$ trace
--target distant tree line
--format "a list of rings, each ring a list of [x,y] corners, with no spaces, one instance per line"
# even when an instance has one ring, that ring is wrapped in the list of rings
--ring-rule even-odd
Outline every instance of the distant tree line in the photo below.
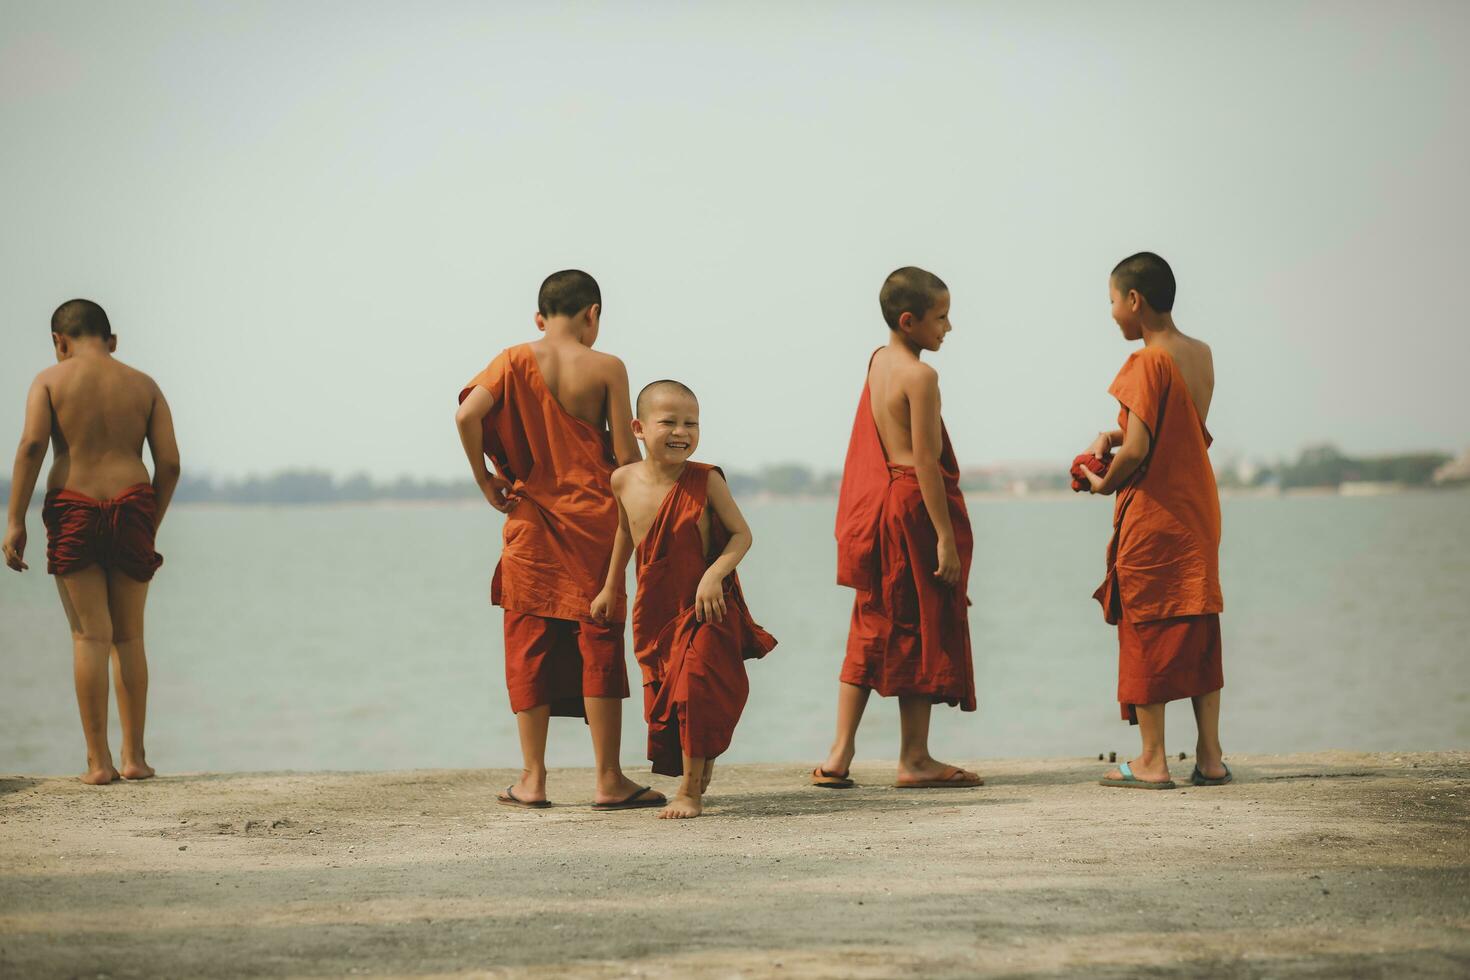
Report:
[[[468,479],[422,479],[405,476],[380,482],[363,473],[340,478],[322,469],[288,469],[268,476],[222,479],[184,474],[174,500],[189,503],[254,504],[308,504],[475,500],[480,491]],[[1330,444],[1306,448],[1293,462],[1217,468],[1221,487],[1279,486],[1284,489],[1303,487],[1336,487],[1345,482],[1367,481],[1419,486],[1432,485],[1435,472],[1452,458],[1444,453],[1429,452],[1371,457],[1349,457]],[[816,470],[800,464],[778,464],[751,471],[727,471],[727,477],[735,496],[817,497],[837,494],[841,473]],[[961,487],[970,492],[1064,491],[1070,481],[1063,467],[994,467],[965,470],[961,476]],[[10,480],[0,476],[0,499],[9,499]],[[42,495],[38,491],[32,503],[38,506]]]

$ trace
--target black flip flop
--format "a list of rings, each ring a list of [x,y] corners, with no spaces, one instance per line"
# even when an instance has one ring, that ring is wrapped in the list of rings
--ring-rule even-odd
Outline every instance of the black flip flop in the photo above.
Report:
[[[510,784],[503,794],[498,794],[496,798],[497,803],[514,807],[530,809],[540,809],[552,806],[551,801],[528,801],[522,800],[514,795],[513,790],[514,784]]]
[[[850,772],[839,774],[828,773],[819,766],[812,771],[811,782],[813,786],[832,789],[843,789],[852,788],[856,782],[850,777]]]
[[[1222,762],[1222,766],[1225,770],[1225,776],[1213,779],[1205,776],[1196,764],[1190,779],[1192,785],[1201,787],[1220,786],[1225,785],[1233,781],[1233,775],[1228,766]]]
[[[604,803],[594,803],[591,808],[600,811],[607,811],[659,807],[667,805],[667,800],[662,793],[658,793],[648,786],[641,786],[627,797],[619,801]],[[653,798],[643,798],[645,793],[656,793]]]

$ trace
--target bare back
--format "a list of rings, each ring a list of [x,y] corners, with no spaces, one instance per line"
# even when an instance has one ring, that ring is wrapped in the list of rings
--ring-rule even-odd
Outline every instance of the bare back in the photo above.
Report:
[[[1214,382],[1212,353],[1208,345],[1197,339],[1189,337],[1176,330],[1158,342],[1174,361],[1185,381],[1192,401],[1202,423],[1206,421],[1213,396]]]
[[[608,428],[609,422],[609,390],[610,368],[616,361],[608,355],[594,351],[579,343],[569,342],[559,343],[545,338],[529,343],[545,385],[565,411],[598,429]]]
[[[913,419],[911,408],[911,398],[916,386],[933,375],[933,370],[916,358],[908,359],[898,356],[890,348],[883,348],[874,355],[868,374],[870,406],[888,462],[897,465],[914,465]]]
[[[160,393],[153,379],[109,356],[74,356],[44,371],[38,380],[44,384],[51,403],[53,463],[47,480],[48,489],[69,489],[97,499],[109,499],[126,488],[151,479],[141,456]]]

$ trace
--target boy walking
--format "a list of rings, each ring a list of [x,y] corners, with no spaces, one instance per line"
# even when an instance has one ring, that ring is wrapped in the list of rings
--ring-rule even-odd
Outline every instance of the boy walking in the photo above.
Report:
[[[923,351],[937,352],[950,329],[950,292],[937,275],[907,266],[889,275],[880,292],[880,306],[890,331],[889,343],[873,354],[858,407],[844,469],[837,514],[838,583],[857,589],[845,658],[840,677],[836,739],[826,760],[812,772],[812,784],[829,788],[851,788],[849,767],[855,752],[855,736],[871,691],[900,699],[901,740],[897,788],[973,787],[983,784],[978,774],[934,760],[928,746],[931,707],[940,702],[976,710],[966,592],[973,542],[955,457],[941,417],[938,372],[920,360]]]
[[[179,454],[169,408],[153,379],[113,358],[118,339],[102,306],[79,298],[63,304],[52,314],[51,335],[58,364],[39,373],[28,392],[23,432],[15,462],[3,553],[6,564],[17,572],[26,570],[26,514],[49,442],[54,455],[42,514],[47,533],[47,569],[54,576],[73,639],[74,682],[87,750],[87,770],[80,780],[95,785],[153,777],[144,746],[148,676],[143,630],[148,585],[163,559],[154,550],[155,534],[180,476]],[[108,660],[112,660],[123,736],[121,769],[115,767],[108,740]],[[155,466],[151,481],[141,454],[146,441]]]
[[[719,468],[689,460],[699,443],[699,404],[692,391],[678,381],[655,381],[640,392],[633,428],[648,454],[644,460],[617,469],[611,481],[619,509],[619,526],[605,585],[591,605],[593,617],[604,621],[621,604],[625,568],[635,547],[638,555],[638,588],[633,617],[635,652],[643,674],[650,757],[654,773],[683,777],[679,790],[660,817],[674,819],[699,817],[716,758],[728,748],[750,690],[743,660],[763,657],[777,642],[751,619],[735,570],[754,540]]]
[[[600,328],[601,296],[597,282],[584,271],[566,270],[549,276],[541,286],[535,320],[544,338],[505,350],[462,389],[456,423],[475,480],[489,504],[507,515],[502,554],[492,579],[491,601],[504,609],[505,663],[511,708],[516,715],[523,757],[523,775],[496,799],[506,805],[531,808],[547,807],[545,749],[551,715],[585,717],[591,733],[597,770],[594,809],[616,809],[664,805],[664,796],[630,781],[620,769],[621,699],[630,696],[623,654],[624,607],[617,605],[602,623],[592,621],[588,608],[601,586],[618,521],[610,483],[614,465],[640,459],[631,429],[626,369],[618,358],[592,350]]]

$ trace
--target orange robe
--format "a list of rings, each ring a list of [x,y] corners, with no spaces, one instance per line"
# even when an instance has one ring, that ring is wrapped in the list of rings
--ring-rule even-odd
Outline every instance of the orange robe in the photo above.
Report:
[[[968,614],[967,586],[973,550],[973,536],[959,481],[958,467],[946,429],[939,461],[961,563],[961,580],[952,588],[934,578],[937,567],[937,534],[925,507],[914,467],[889,464],[872,412],[869,387],[865,384],[857,409],[839,496],[837,519],[838,584],[857,589],[840,681],[876,690],[881,696],[922,696],[973,712],[976,703]]]
[[[696,620],[694,604],[697,588],[707,569],[724,550],[730,535],[711,512],[708,551],[702,544],[698,521],[706,509],[710,465],[690,461],[662,504],[647,534],[637,547],[638,585],[633,614],[634,653],[642,669],[649,736],[648,755],[655,773],[677,777],[683,773],[682,755],[713,760],[727,749],[749,693],[744,660],[762,657],[777,645],[775,639],[753,621],[734,572],[723,583],[727,615],[719,622]]]
[[[1120,403],[1119,425],[1126,433],[1130,411],[1151,430],[1152,453],[1141,470],[1117,496],[1107,579],[1095,594],[1119,629],[1119,700],[1122,718],[1136,724],[1135,706],[1202,695],[1223,688],[1219,613],[1224,609],[1217,564],[1221,527],[1218,493],[1208,451],[1212,439],[1195,408],[1184,379],[1172,357],[1162,349],[1145,347],[1130,356],[1108,390]]]
[[[604,627],[590,620],[590,604],[603,585],[618,521],[610,476],[615,466],[609,434],[566,412],[548,388],[529,344],[505,349],[459,393],[461,403],[475,386],[486,388],[495,401],[484,421],[484,449],[499,474],[512,483],[512,506],[504,526],[502,555],[492,578],[491,601],[505,610],[506,678],[513,712],[548,703],[555,715],[584,716],[582,697],[627,697],[629,692],[623,647],[624,604],[620,601]]]

